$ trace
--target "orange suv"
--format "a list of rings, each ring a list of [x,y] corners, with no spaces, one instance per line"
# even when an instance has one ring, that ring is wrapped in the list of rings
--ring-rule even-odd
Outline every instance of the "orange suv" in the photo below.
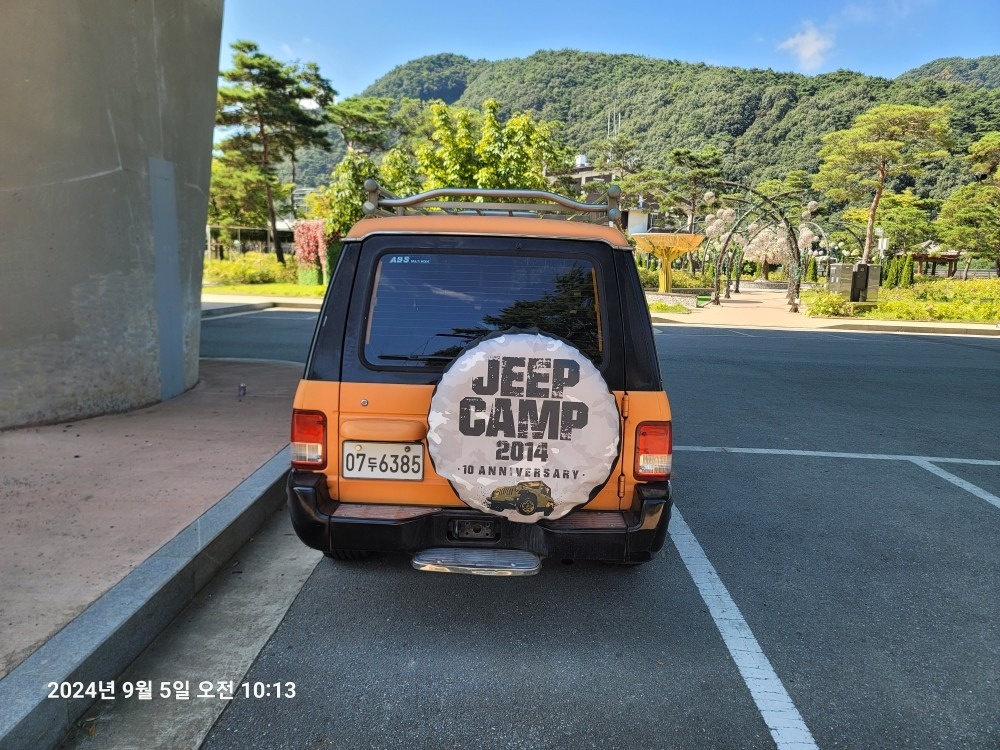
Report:
[[[305,543],[336,559],[360,559],[377,550],[407,553],[418,570],[519,576],[538,572],[543,557],[638,563],[650,560],[663,544],[670,514],[671,416],[660,375],[649,313],[628,242],[617,227],[619,190],[612,185],[603,204],[581,203],[543,191],[442,189],[398,199],[368,181],[365,217],[347,234],[322,307],[293,412],[288,500],[295,531]]]

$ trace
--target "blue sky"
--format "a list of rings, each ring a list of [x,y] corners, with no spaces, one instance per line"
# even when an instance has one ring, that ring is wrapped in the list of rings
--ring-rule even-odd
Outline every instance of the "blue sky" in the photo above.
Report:
[[[1000,0],[853,0],[842,2],[806,2],[651,0],[619,4],[605,0],[498,0],[484,2],[373,0],[335,1],[225,0],[221,65],[228,68],[231,55],[228,45],[238,39],[252,39],[268,54],[285,61],[314,61],[342,97],[357,94],[392,68],[417,57],[444,52],[492,60],[527,56],[540,49],[565,49],[634,54],[715,65],[766,68],[812,74],[847,69],[890,78],[938,57],[1000,55]]]

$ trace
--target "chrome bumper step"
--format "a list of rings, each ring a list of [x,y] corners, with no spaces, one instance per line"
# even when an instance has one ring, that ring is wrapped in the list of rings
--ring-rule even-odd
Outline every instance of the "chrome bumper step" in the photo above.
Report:
[[[522,576],[538,574],[541,567],[541,561],[536,555],[521,550],[462,548],[441,548],[422,550],[412,557],[412,566],[420,571],[500,576]]]

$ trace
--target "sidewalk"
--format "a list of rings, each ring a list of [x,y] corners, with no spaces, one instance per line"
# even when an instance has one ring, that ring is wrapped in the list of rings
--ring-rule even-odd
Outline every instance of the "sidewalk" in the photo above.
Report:
[[[191,578],[183,585],[196,590],[253,532],[262,511],[255,503],[267,494],[268,509],[282,503],[280,480],[288,461],[285,455],[268,461],[287,444],[291,404],[301,367],[272,363],[202,360],[199,385],[181,397],[135,412],[0,433],[0,495],[7,518],[0,530],[0,633],[0,737],[0,748],[23,746],[7,732],[33,730],[31,746],[46,747],[48,739],[61,737],[60,727],[75,720],[72,701],[45,701],[45,682],[84,678],[110,663],[100,648],[122,629],[139,651],[156,633],[150,609],[160,608],[159,597],[168,596],[171,605],[183,606],[183,596],[174,591],[178,575]],[[856,321],[811,318],[787,312],[784,292],[747,290],[718,306],[699,308],[686,315],[653,314],[654,323],[738,328],[879,331],[1000,335],[1000,328],[990,325]],[[320,300],[203,295],[203,318],[274,307],[318,309]],[[80,657],[87,665],[59,675],[57,660],[79,648],[83,639],[94,645]],[[140,624],[125,623],[122,608],[133,610]],[[246,397],[238,398],[239,383],[247,384]],[[125,652],[112,645],[116,658],[126,659]]]
[[[287,456],[268,462],[287,445],[292,396],[302,373],[299,366],[273,363],[201,360],[199,385],[175,399],[129,413],[0,432],[0,495],[6,518],[0,529],[0,702],[0,748],[50,747],[74,721],[73,707],[84,708],[81,701],[45,700],[49,681],[113,679],[105,670],[132,650],[134,657],[197,589],[252,535],[257,525],[283,501],[283,485],[277,486],[287,466]],[[245,398],[237,395],[241,382],[248,386]]]
[[[747,328],[845,331],[913,333],[923,334],[1000,335],[1000,326],[991,324],[901,321],[888,321],[842,318],[813,318],[801,313],[789,313],[785,291],[759,290],[750,289],[732,295],[731,299],[722,299],[720,305],[708,305],[693,310],[688,314],[651,313],[654,323],[664,324],[671,323],[730,328]]]

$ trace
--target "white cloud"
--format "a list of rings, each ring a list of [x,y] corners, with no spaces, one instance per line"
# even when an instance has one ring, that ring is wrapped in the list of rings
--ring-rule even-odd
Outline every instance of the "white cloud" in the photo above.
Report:
[[[292,58],[296,57],[294,50],[287,44],[282,44],[280,47],[282,54],[287,58]]]
[[[786,51],[795,56],[799,69],[805,72],[809,72],[819,69],[825,60],[825,54],[833,47],[834,41],[832,35],[821,33],[811,21],[806,21],[802,32],[788,38],[778,45],[777,50]]]

